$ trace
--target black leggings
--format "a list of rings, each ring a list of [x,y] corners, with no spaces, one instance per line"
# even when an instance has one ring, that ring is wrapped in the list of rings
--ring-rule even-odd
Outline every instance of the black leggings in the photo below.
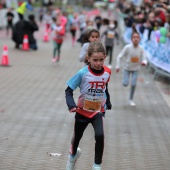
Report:
[[[13,30],[13,26],[12,22],[8,22],[7,25],[6,30],[8,35],[8,33],[10,28],[12,29],[10,30]]]
[[[60,57],[61,47],[62,43],[58,43],[55,41],[53,42],[54,46],[53,53],[53,58],[57,57],[56,56],[57,50],[58,52],[58,57]]]
[[[99,113],[92,118],[87,118],[77,113],[76,112],[75,118],[75,122],[74,133],[72,138],[71,145],[70,153],[73,155],[75,155],[77,150],[77,148],[85,130],[89,123],[91,123],[94,129],[95,137],[94,135],[96,143],[95,144],[95,156],[94,161],[96,164],[100,164],[102,163],[102,159],[104,148],[104,137],[103,120],[103,113]]]
[[[73,39],[74,37],[75,39],[76,34],[76,30],[71,30],[70,28],[70,31]]]
[[[113,53],[113,46],[106,46],[106,55],[110,54],[109,55],[109,62],[110,66],[112,63],[112,59],[113,55],[112,57]]]

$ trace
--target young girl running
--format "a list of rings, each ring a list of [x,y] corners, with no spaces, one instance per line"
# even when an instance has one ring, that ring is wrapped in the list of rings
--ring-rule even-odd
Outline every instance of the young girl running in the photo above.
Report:
[[[84,131],[90,122],[94,128],[95,136],[95,156],[93,165],[92,170],[102,170],[101,166],[104,147],[104,137],[103,120],[105,109],[111,110],[110,96],[108,90],[108,84],[111,74],[111,70],[105,66],[103,66],[106,55],[104,47],[101,42],[92,42],[89,46],[87,53],[87,57],[86,61],[88,65],[87,65],[80,70],[69,80],[67,82],[68,87],[65,91],[66,97],[66,102],[68,106],[70,113],[76,112],[75,117],[74,133],[72,138],[71,145],[69,152],[70,152],[67,163],[66,170],[74,170],[76,161],[80,157],[81,153],[81,149],[78,147]],[[78,86],[80,89],[80,94],[77,105],[75,104],[73,96],[73,92]]]
[[[125,58],[124,68],[123,79],[123,83],[122,81],[123,86],[128,86],[130,77],[131,75],[131,85],[129,101],[130,106],[134,106],[136,105],[133,100],[135,90],[137,81],[138,70],[140,69],[140,65],[141,65],[145,66],[147,63],[147,61],[144,55],[144,51],[142,47],[139,45],[140,37],[138,32],[133,32],[131,37],[132,43],[125,46],[118,56],[117,55],[117,59],[116,72],[119,72],[120,64],[120,60],[123,58]]]
[[[98,30],[94,29],[90,30],[87,34],[87,38],[85,40],[84,38],[84,43],[81,49],[79,57],[79,61],[81,62],[85,60],[85,58],[87,51],[88,48],[90,43],[93,42],[98,41],[100,37],[100,34]]]
[[[63,37],[65,33],[65,27],[61,24],[61,20],[59,19],[57,19],[56,24],[57,25],[53,25],[53,26],[52,30],[53,29],[55,33],[53,41],[54,46],[53,53],[53,57],[52,62],[59,62],[60,56],[61,46],[63,41]],[[58,52],[57,56],[56,57],[57,50]]]
[[[71,17],[70,24],[70,31],[72,39],[72,46],[74,46],[76,41],[76,34],[78,27],[78,22],[79,22],[77,14],[75,13],[73,17],[72,19]]]
[[[112,66],[113,50],[114,50],[115,38],[116,40],[118,45],[118,37],[119,37],[117,32],[116,29],[116,25],[115,25],[113,20],[111,20],[109,21],[109,25],[108,27],[103,33],[101,37],[102,38],[103,36],[105,40],[104,40],[106,51],[106,55],[109,55],[109,64],[108,66],[111,70]]]

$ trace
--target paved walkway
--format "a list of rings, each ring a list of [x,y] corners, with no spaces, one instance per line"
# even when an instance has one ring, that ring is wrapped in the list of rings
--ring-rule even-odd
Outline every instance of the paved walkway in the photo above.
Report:
[[[0,170],[65,170],[69,146],[73,131],[74,115],[69,113],[65,102],[65,96],[64,91],[66,87],[65,82],[81,68],[83,67],[83,63],[79,63],[78,59],[78,55],[80,51],[80,45],[78,44],[74,47],[71,46],[71,41],[68,34],[67,38],[62,47],[62,54],[61,61],[55,64],[51,63],[52,49],[52,42],[46,43],[42,42],[43,36],[41,32],[37,34],[39,39],[38,43],[39,47],[39,51],[31,51],[27,52],[14,49],[14,45],[10,38],[3,38],[2,31],[1,32],[0,46],[2,50],[3,45],[7,44],[9,48],[9,53],[10,67],[0,67]],[[153,79],[153,75],[146,68],[142,68],[138,78],[138,84],[135,96],[136,107],[132,107],[128,106],[128,101],[129,87],[125,88],[121,86],[121,80],[122,76],[121,72],[117,75],[113,69],[109,87],[113,107],[112,111],[107,111],[105,121],[105,149],[103,159],[103,170],[170,170],[170,109],[161,94]],[[80,145],[83,153],[77,163],[77,170],[91,170],[94,154],[94,136],[92,127],[90,124],[85,132]],[[114,57],[120,51],[121,46],[117,46],[114,52]],[[79,90],[75,90],[74,95],[76,100],[78,96]],[[60,156],[50,156],[50,153],[54,153],[63,154]],[[113,66],[115,66],[115,57],[114,62]],[[108,63],[106,58],[106,64]]]

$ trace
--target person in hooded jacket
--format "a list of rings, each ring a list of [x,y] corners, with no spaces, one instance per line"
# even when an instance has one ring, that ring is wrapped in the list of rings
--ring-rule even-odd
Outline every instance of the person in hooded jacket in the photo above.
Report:
[[[23,38],[26,33],[28,35],[29,47],[34,50],[37,50],[38,49],[36,40],[34,36],[34,32],[39,30],[37,29],[39,29],[37,24],[34,18],[35,18],[33,14],[29,15],[29,21],[27,21],[23,19],[19,20],[14,26],[13,29],[12,39],[16,44],[15,43],[15,48],[19,49],[21,44],[23,43]]]

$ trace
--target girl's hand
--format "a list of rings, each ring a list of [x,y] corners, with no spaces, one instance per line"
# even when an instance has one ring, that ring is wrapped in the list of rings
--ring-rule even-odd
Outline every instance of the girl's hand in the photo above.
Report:
[[[111,110],[112,106],[112,104],[111,103],[107,103],[106,106],[108,107],[105,109],[110,110]]]
[[[76,112],[76,108],[77,110],[76,106],[75,108],[73,108],[70,110],[69,111],[70,113],[75,112]]]
[[[116,72],[118,73],[120,69],[118,68],[116,68]]]
[[[143,66],[147,66],[146,65],[144,62],[140,64]]]

